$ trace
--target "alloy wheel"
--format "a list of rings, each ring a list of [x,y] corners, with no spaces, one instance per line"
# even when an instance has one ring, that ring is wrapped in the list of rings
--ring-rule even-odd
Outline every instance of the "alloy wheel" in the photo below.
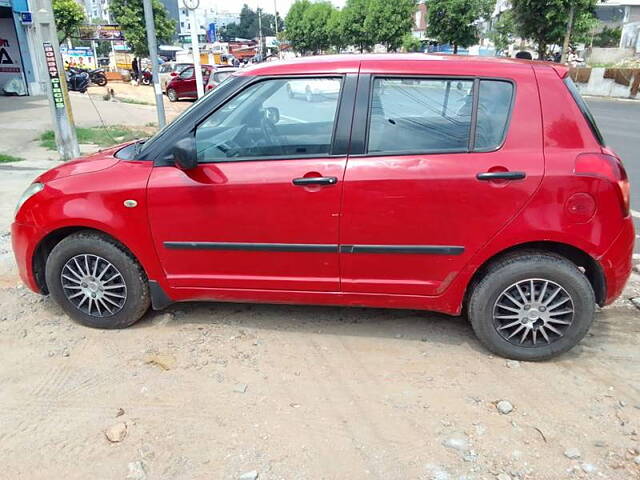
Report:
[[[115,315],[123,308],[127,298],[127,288],[123,277],[119,270],[111,263],[102,257],[91,254],[81,254],[73,257],[67,261],[62,269],[60,278],[65,296],[77,309],[86,314],[95,317],[104,317]]]
[[[573,322],[574,316],[574,303],[570,294],[561,285],[549,280],[536,278],[523,280],[515,283],[506,288],[498,297],[493,307],[493,323],[498,333],[511,344],[523,347],[538,347],[551,344],[563,337]]]

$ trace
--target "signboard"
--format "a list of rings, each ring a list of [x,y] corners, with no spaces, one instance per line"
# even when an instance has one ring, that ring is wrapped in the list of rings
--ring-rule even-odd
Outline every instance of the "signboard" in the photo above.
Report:
[[[32,20],[32,13],[30,12],[20,12],[20,19],[22,24],[25,25],[30,25],[33,23]]]
[[[217,41],[217,33],[216,24],[214,23],[210,23],[207,32],[207,36],[208,42],[213,43]]]
[[[65,67],[65,69],[70,66],[71,67],[85,69],[92,69],[96,68],[93,50],[89,47],[78,47],[71,49],[61,45],[60,51]]]
[[[120,25],[81,25],[78,29],[78,38],[85,40],[115,41],[120,41],[124,40],[124,35],[119,26]]]
[[[113,49],[114,51],[121,52],[126,52],[130,51],[130,49],[126,42],[122,41],[113,41],[112,43]]]
[[[4,91],[22,95],[26,94],[26,87],[24,79],[24,74],[22,66],[22,61],[19,49],[13,18],[0,18],[0,94]]]
[[[65,77],[61,80],[55,57],[55,52],[53,47],[50,42],[44,42],[43,45],[45,55],[45,59],[52,89],[54,105],[56,109],[65,109],[64,96],[61,85],[61,81],[66,81]]]

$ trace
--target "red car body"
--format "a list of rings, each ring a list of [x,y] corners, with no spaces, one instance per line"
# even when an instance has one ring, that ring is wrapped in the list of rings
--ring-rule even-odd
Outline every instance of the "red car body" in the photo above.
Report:
[[[516,88],[508,131],[499,149],[488,152],[393,155],[353,154],[366,119],[368,103],[357,96],[340,107],[349,111],[338,120],[336,134],[345,140],[346,154],[264,161],[244,161],[201,164],[189,171],[152,159],[121,160],[115,156],[121,146],[58,166],[37,178],[46,187],[21,207],[12,228],[12,241],[22,280],[35,292],[47,292],[43,274],[45,256],[62,237],[84,228],[105,232],[126,247],[140,263],[153,286],[152,299],[155,308],[172,301],[200,300],[269,302],[411,308],[459,314],[472,281],[494,257],[505,252],[534,247],[559,253],[584,267],[599,305],[606,305],[619,296],[630,274],[634,229],[629,213],[628,184],[618,157],[601,144],[562,80],[569,74],[565,67],[546,63],[453,56],[393,55],[311,57],[290,63],[271,63],[237,71],[238,81],[277,76],[338,75],[360,87],[373,76],[398,75],[473,79],[498,78],[511,82]],[[526,172],[524,179],[480,181],[477,175],[489,172]],[[328,186],[296,186],[292,178],[335,177],[338,181]],[[205,97],[230,95],[230,81]],[[124,200],[134,199],[138,208],[124,208]]]
[[[167,84],[166,90],[168,95],[169,90],[174,90],[176,93],[176,98],[178,99],[182,98],[197,99],[197,90],[194,69],[193,65],[185,68],[174,76],[171,79]],[[207,85],[211,73],[217,69],[211,65],[201,65],[203,80],[203,85]]]

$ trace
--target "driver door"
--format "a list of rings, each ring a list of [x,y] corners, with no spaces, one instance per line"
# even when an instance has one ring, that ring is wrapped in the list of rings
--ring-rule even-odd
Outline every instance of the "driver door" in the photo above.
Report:
[[[339,291],[338,244],[339,211],[346,152],[336,152],[334,145],[334,126],[338,120],[337,112],[344,96],[328,96],[317,101],[311,109],[303,98],[292,98],[287,94],[289,82],[332,82],[340,92],[343,81],[341,77],[311,79],[266,79],[249,85],[196,127],[195,140],[199,163],[195,169],[184,171],[174,166],[154,168],[148,186],[149,215],[155,246],[171,287],[178,287],[326,291]],[[345,118],[352,119],[350,110]]]

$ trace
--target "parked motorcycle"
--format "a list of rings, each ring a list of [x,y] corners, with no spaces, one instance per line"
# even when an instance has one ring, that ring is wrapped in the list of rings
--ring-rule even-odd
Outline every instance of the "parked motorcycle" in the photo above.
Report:
[[[90,83],[90,77],[89,73],[83,70],[74,68],[70,68],[67,72],[67,86],[69,91],[77,91],[81,93],[85,93]]]
[[[105,86],[107,83],[107,78],[105,74],[104,69],[100,68],[98,69],[91,70],[87,73],[89,73],[91,83],[93,83],[99,86]]]
[[[146,68],[141,72],[141,83],[144,85],[151,85],[152,83],[152,73],[150,69]]]

